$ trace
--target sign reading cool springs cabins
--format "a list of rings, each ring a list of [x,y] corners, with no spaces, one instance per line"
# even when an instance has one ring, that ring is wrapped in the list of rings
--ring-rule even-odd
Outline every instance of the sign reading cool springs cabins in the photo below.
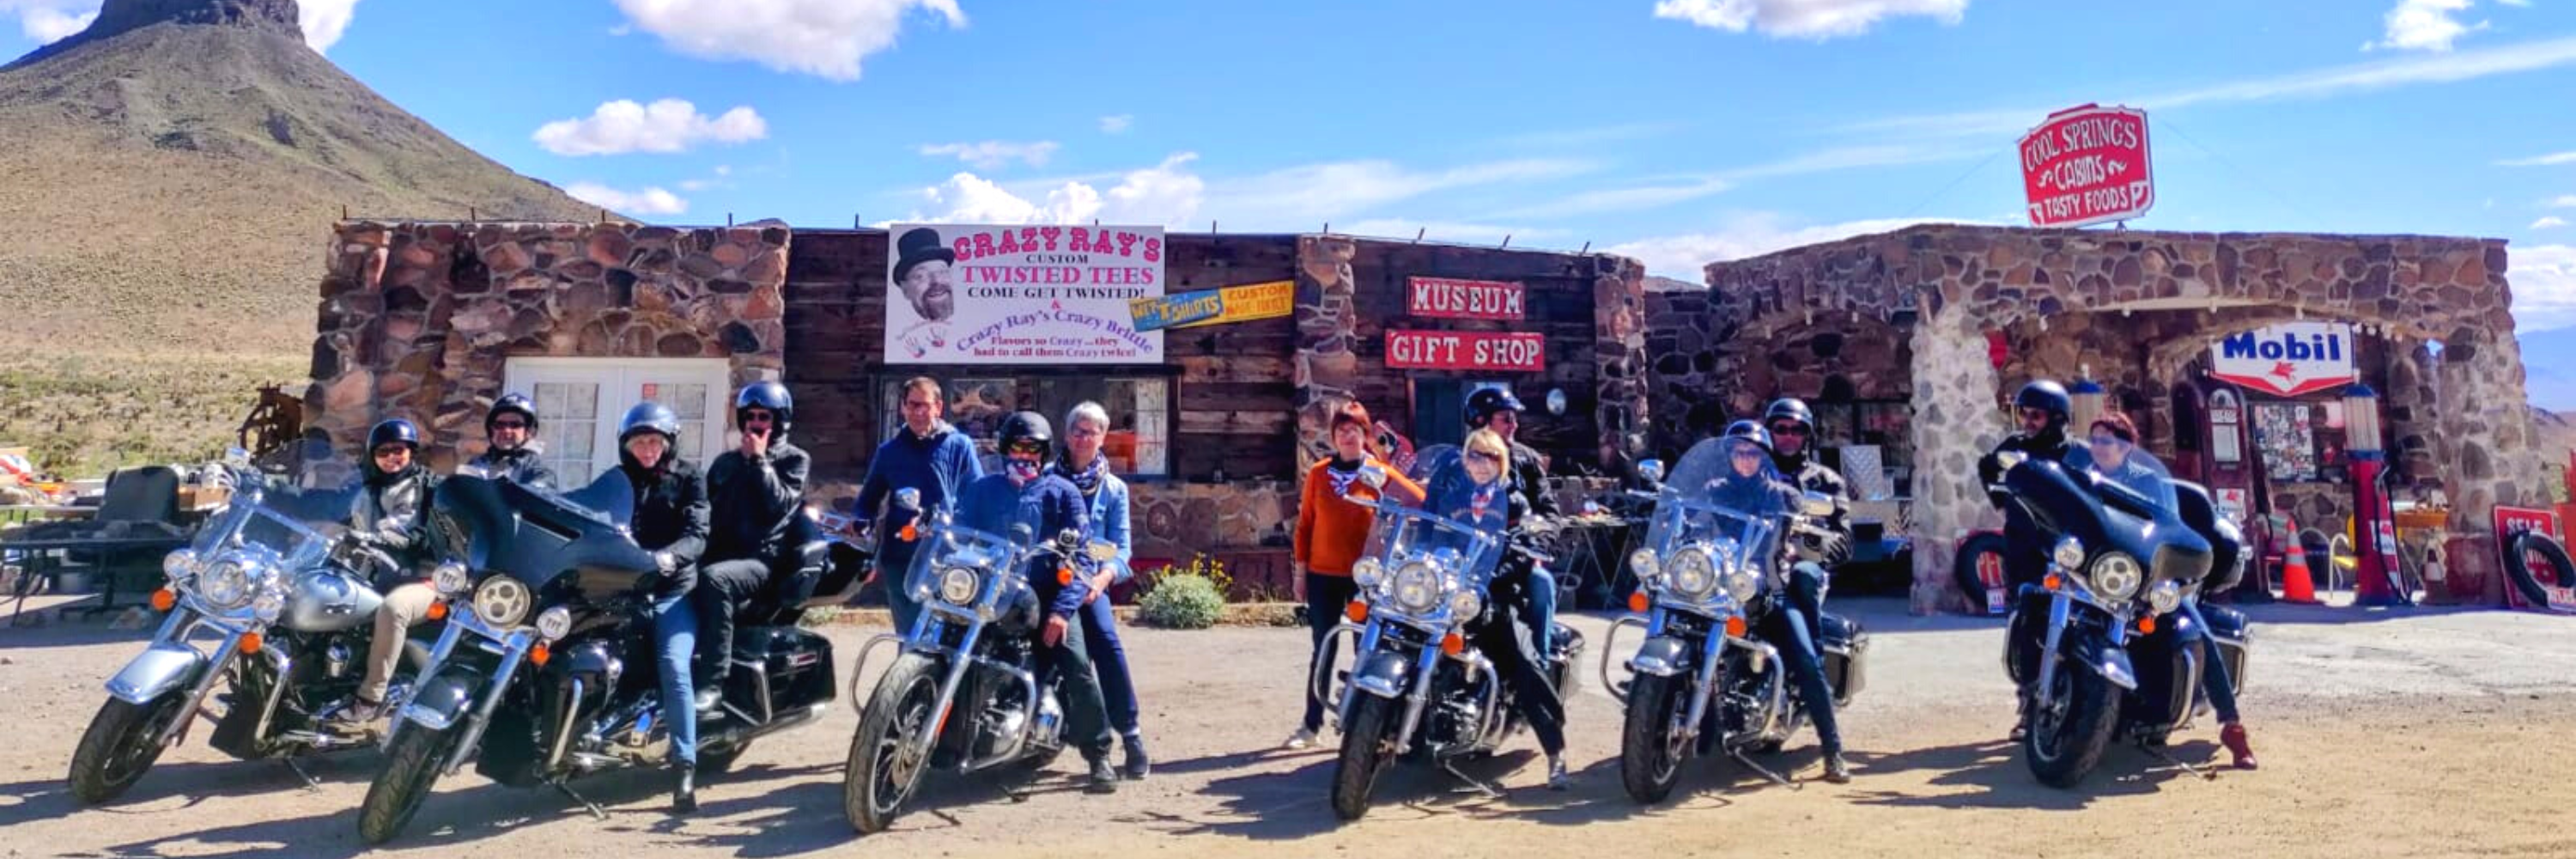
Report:
[[[1130,303],[1164,295],[1166,248],[1162,227],[969,225],[894,225],[889,260],[884,359],[888,364],[1122,364],[1163,362],[1162,332],[1137,330]]]
[[[2037,227],[2075,227],[2134,218],[2152,208],[2154,196],[2146,114],[2141,110],[2087,105],[2053,114],[2022,138],[2019,145],[2030,222]]]

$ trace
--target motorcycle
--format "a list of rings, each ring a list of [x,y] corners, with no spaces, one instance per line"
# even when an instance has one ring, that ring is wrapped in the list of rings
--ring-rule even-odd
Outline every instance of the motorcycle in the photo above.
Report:
[[[572,789],[569,780],[599,772],[662,765],[671,742],[660,693],[651,617],[657,562],[629,536],[634,491],[621,471],[612,470],[576,494],[562,495],[462,472],[440,485],[432,519],[446,539],[447,558],[432,575],[440,601],[430,614],[448,619],[418,686],[386,739],[388,760],[361,804],[360,834],[371,845],[391,839],[415,816],[437,779],[473,759],[478,773],[509,787],[552,786],[603,820],[601,809]],[[818,718],[836,692],[829,641],[789,624],[806,604],[791,593],[852,572],[828,570],[829,548],[810,515],[797,517],[802,569],[779,608],[745,607],[730,658],[731,667],[718,708],[699,714],[698,771],[712,775],[727,770],[756,739]]]
[[[1729,467],[1725,444],[1712,438],[1685,454],[1670,480],[1660,486],[1646,543],[1627,559],[1642,588],[1630,598],[1630,614],[1615,620],[1606,635],[1600,676],[1624,709],[1620,762],[1623,787],[1638,803],[1657,803],[1668,797],[1687,758],[1721,752],[1777,784],[1787,779],[1750,759],[1746,752],[1774,753],[1805,724],[1808,709],[1776,647],[1754,633],[1786,597],[1786,578],[1797,556],[1783,553],[1784,535],[1825,533],[1814,522],[1834,512],[1830,497],[1805,492],[1795,513],[1766,517],[1710,502],[1705,488]],[[1863,688],[1869,639],[1856,622],[1824,612],[1817,644],[1836,708],[1846,706]],[[1632,676],[1624,689],[1610,679],[1612,645],[1625,627],[1644,629],[1646,639],[1626,664]]]
[[[1357,638],[1355,664],[1340,689],[1320,669],[1308,680],[1315,695],[1334,703],[1333,727],[1343,735],[1330,797],[1339,818],[1354,821],[1367,813],[1378,777],[1399,758],[1431,763],[1490,796],[1500,793],[1457,771],[1455,761],[1491,753],[1524,728],[1509,685],[1469,637],[1483,623],[1498,622],[1488,589],[1507,554],[1518,554],[1513,563],[1546,564],[1554,559],[1531,547],[1460,521],[1392,502],[1351,498],[1377,512],[1369,541],[1351,573],[1360,593],[1322,646],[1339,647],[1343,638]],[[1550,629],[1542,669],[1559,693],[1572,698],[1572,664],[1585,646],[1580,634],[1560,622]],[[1435,469],[1458,469],[1458,457],[1425,450],[1421,462]],[[1381,488],[1386,479],[1382,468],[1365,466],[1359,478]]]
[[[2007,673],[2028,691],[2023,756],[2039,781],[2062,789],[2081,783],[2116,737],[2132,739],[2141,749],[2197,773],[2198,769],[2160,751],[2167,737],[2209,706],[2203,690],[2202,636],[2214,639],[2236,689],[2242,690],[2250,642],[2243,614],[2222,607],[2197,604],[2199,592],[2231,587],[2243,574],[2244,540],[2233,524],[2218,516],[2205,488],[2177,480],[2172,508],[2114,482],[2052,461],[2005,453],[2002,483],[1988,488],[1998,503],[2017,505],[2053,539],[2043,581],[2022,587],[2012,610],[2004,656]],[[2196,607],[2209,628],[2191,622],[2185,607]]]
[[[1116,546],[1103,542],[1083,543],[1081,535],[1069,529],[1042,543],[1023,525],[1006,537],[958,525],[945,509],[905,525],[897,538],[920,544],[903,585],[922,610],[909,631],[875,636],[863,647],[852,677],[861,720],[850,745],[843,787],[845,815],[856,833],[885,831],[932,769],[961,775],[1015,764],[1030,770],[1042,769],[1064,750],[1064,717],[1055,679],[1039,677],[1040,632],[1046,615],[1027,573],[1032,563],[1052,558],[1060,583],[1070,583],[1077,551],[1100,563],[1115,558]],[[881,646],[895,646],[898,654],[864,700],[855,688],[871,655]],[[897,505],[919,514],[920,491],[907,487],[895,493]]]
[[[136,783],[167,748],[183,740],[219,680],[229,680],[221,714],[206,713],[214,722],[210,745],[240,760],[280,759],[310,783],[315,783],[296,760],[305,754],[342,751],[374,744],[373,732],[332,725],[320,716],[354,691],[364,671],[352,671],[351,654],[366,651],[380,595],[371,586],[368,571],[393,568],[393,558],[353,540],[325,536],[316,526],[348,516],[355,493],[348,490],[304,490],[268,481],[238,449],[202,471],[210,482],[233,486],[228,502],[209,516],[188,547],[167,554],[162,565],[168,584],[151,596],[153,608],[168,613],[148,646],[105,684],[109,695],[92,719],[72,756],[68,777],[72,794],[85,804],[111,801]],[[398,678],[393,693],[400,696],[405,682]]]

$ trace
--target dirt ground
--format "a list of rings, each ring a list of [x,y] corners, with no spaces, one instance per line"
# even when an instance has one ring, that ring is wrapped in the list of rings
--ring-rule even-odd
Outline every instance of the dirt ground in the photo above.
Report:
[[[616,772],[577,784],[609,812],[597,821],[555,793],[497,787],[468,772],[446,780],[388,855],[557,857],[878,855],[911,857],[1212,855],[1309,857],[1366,851],[1400,856],[1643,855],[1864,856],[2576,857],[2576,822],[2564,793],[2576,780],[2576,619],[2496,612],[2260,609],[2246,710],[2265,769],[2200,779],[2138,751],[2119,747],[2078,791],[2041,788],[2003,738],[2011,713],[1996,621],[1907,617],[1896,602],[1848,600],[1836,608],[1863,618],[1875,635],[1866,689],[1843,717],[1856,781],[1781,789],[1729,763],[1698,762],[1672,802],[1642,809],[1618,788],[1615,708],[1589,667],[1571,711],[1572,790],[1547,792],[1532,740],[1467,771],[1508,788],[1500,801],[1458,792],[1445,776],[1402,768],[1381,785],[1379,806],[1362,823],[1337,825],[1326,801],[1332,753],[1274,751],[1297,717],[1305,633],[1281,628],[1129,633],[1157,766],[1152,777],[1104,798],[1078,792],[1069,756],[1014,801],[1002,775],[934,778],[895,832],[855,839],[840,812],[842,761],[857,718],[842,700],[825,720],[761,742],[732,773],[703,786],[699,816],[671,818],[662,773]],[[232,762],[192,738],[113,806],[79,809],[63,787],[68,754],[102,696],[101,682],[138,648],[141,634],[88,624],[0,632],[0,848],[10,856],[342,856],[360,853],[354,811],[380,758],[368,750],[315,764],[324,787],[309,790],[281,764]],[[2179,737],[2172,753],[2195,763],[2222,759],[2212,724]],[[1806,780],[1818,774],[1811,742],[1803,737],[1778,761]],[[833,628],[844,664],[871,629]],[[1597,647],[1602,621],[1578,617]]]

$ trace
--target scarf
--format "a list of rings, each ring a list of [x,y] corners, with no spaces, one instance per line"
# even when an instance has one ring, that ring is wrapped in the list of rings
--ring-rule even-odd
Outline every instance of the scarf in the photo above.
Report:
[[[1107,465],[1106,457],[1096,455],[1088,466],[1078,469],[1074,468],[1065,459],[1060,458],[1053,467],[1054,473],[1072,482],[1086,499],[1095,498],[1104,481]]]

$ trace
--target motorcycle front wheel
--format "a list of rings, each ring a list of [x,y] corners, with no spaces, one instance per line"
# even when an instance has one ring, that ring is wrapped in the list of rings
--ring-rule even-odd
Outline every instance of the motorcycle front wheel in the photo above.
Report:
[[[414,724],[408,726],[396,737],[384,767],[371,784],[362,804],[359,823],[362,839],[369,844],[381,844],[391,839],[407,825],[431,793],[450,744],[450,732]]]
[[[1680,765],[1687,753],[1689,696],[1682,694],[1685,685],[1681,678],[1638,673],[1631,682],[1622,734],[1621,775],[1626,792],[1638,803],[1651,804],[1666,800],[1677,783]]]
[[[165,747],[155,740],[178,717],[183,706],[184,690],[172,689],[140,706],[112,697],[105,701],[90,723],[77,746],[70,765],[69,780],[72,794],[83,803],[94,804],[110,801],[130,788],[158,759]]]
[[[2061,789],[2074,787],[2096,766],[2107,749],[2117,724],[2119,688],[2098,674],[2070,660],[2063,659],[2043,669],[2041,682],[2051,684],[2055,703],[2030,714],[2031,723],[2023,741],[2024,755],[2033,774],[2044,784]]]
[[[1353,703],[1351,719],[1344,732],[1331,793],[1331,803],[1338,817],[1345,821],[1359,820],[1369,809],[1374,786],[1379,776],[1396,755],[1394,731],[1400,711],[1397,701],[1352,690],[1345,693],[1359,697]]]
[[[886,671],[869,699],[869,704],[852,741],[845,769],[844,792],[845,813],[854,831],[867,835],[886,830],[929,770],[930,748],[906,749],[917,738],[922,727],[935,718],[939,703],[939,663],[925,655],[906,652]]]

